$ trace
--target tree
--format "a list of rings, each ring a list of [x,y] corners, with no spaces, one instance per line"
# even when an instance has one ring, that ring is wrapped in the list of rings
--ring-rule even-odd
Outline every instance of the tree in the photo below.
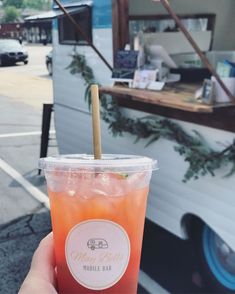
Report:
[[[24,0],[3,0],[3,6],[5,7],[12,6],[16,8],[22,8],[24,3]]]
[[[24,2],[24,7],[36,9],[40,10],[49,9],[51,8],[51,2],[53,1],[45,0],[23,0]]]
[[[9,22],[13,22],[17,21],[19,17],[19,13],[16,7],[12,6],[7,6],[6,8],[5,6],[4,12],[4,16],[3,18],[4,22],[8,23]]]
[[[49,10],[52,6],[52,0],[4,0],[2,1],[3,7],[13,6],[19,9],[30,8],[40,10]],[[0,1],[1,3],[1,0]]]

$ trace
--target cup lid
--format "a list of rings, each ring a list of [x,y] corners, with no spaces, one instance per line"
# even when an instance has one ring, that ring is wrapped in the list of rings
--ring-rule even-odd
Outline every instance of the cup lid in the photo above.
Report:
[[[94,159],[94,155],[84,154],[71,154],[69,155],[63,155],[43,158],[39,159],[39,168],[43,170],[50,171],[73,171],[81,169],[85,169],[86,172],[111,172],[131,172],[153,170],[157,170],[157,161],[148,157],[142,156],[131,155],[113,154],[103,154],[101,159]]]

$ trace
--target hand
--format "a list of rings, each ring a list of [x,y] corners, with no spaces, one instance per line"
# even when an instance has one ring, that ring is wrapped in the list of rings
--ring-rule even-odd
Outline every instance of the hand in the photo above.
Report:
[[[59,294],[56,290],[55,263],[53,243],[53,237],[52,233],[48,234],[40,243],[37,249],[34,254],[31,265],[30,270],[21,287],[18,294]]]

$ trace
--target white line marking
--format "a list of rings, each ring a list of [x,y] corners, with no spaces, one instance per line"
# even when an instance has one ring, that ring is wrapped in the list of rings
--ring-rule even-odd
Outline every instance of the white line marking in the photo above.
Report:
[[[18,172],[7,163],[1,159],[0,160],[0,167],[1,169],[15,180],[28,192],[37,200],[41,203],[45,205],[45,207],[50,208],[49,204],[49,200],[48,198],[45,194],[35,187],[28,181]]]
[[[0,138],[18,137],[27,136],[34,136],[41,135],[41,131],[33,131],[35,132],[30,132],[14,133],[0,134]],[[50,133],[51,134],[55,134],[55,130],[51,130]]]
[[[139,276],[139,284],[146,290],[150,293],[153,294],[169,294],[169,292],[167,291],[158,284],[150,277],[144,272],[141,270],[140,269]]]

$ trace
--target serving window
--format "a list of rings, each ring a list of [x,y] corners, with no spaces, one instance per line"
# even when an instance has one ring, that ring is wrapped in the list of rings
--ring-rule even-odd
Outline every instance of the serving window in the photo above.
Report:
[[[132,48],[136,45],[134,43],[136,38],[140,32],[147,33],[152,33],[177,32],[180,30],[174,20],[167,15],[155,15],[157,16],[149,15],[143,16],[129,16],[128,20],[129,28],[129,41]],[[180,17],[181,21],[185,27],[189,32],[202,32],[211,31],[212,35],[210,47],[212,47],[212,43],[215,23],[216,17],[214,14],[197,14],[195,15],[181,15]]]
[[[134,53],[140,48],[146,68],[153,68],[156,54],[156,46],[164,48],[167,53],[174,61],[176,65],[175,68],[167,64],[171,74],[180,74],[180,81],[165,85],[163,90],[159,91],[150,91],[147,89],[134,89],[127,85],[126,86],[117,82],[113,87],[103,87],[102,92],[113,96],[117,99],[119,106],[135,109],[168,117],[195,123],[202,125],[234,132],[234,124],[232,123],[235,109],[235,105],[232,101],[224,103],[221,100],[219,95],[213,95],[216,99],[211,104],[210,99],[207,84],[202,82],[211,77],[211,73],[200,58],[170,15],[167,14],[163,15],[161,9],[156,9],[155,15],[148,9],[141,10],[141,0],[132,0],[132,6],[128,6],[129,0],[121,0],[117,1],[113,0],[113,39],[114,57],[129,44]],[[192,14],[178,14],[181,21],[197,44],[201,51],[205,53],[212,66],[216,68],[218,61],[222,61],[225,59],[234,61],[234,42],[235,40],[234,35],[229,34],[231,26],[232,19],[225,16],[223,7],[218,4],[222,3],[218,0],[216,0],[217,5],[209,10],[205,8],[206,13],[198,13],[195,5]],[[203,89],[202,96],[203,100],[197,100],[198,94]],[[138,8],[133,9],[134,5]]]

